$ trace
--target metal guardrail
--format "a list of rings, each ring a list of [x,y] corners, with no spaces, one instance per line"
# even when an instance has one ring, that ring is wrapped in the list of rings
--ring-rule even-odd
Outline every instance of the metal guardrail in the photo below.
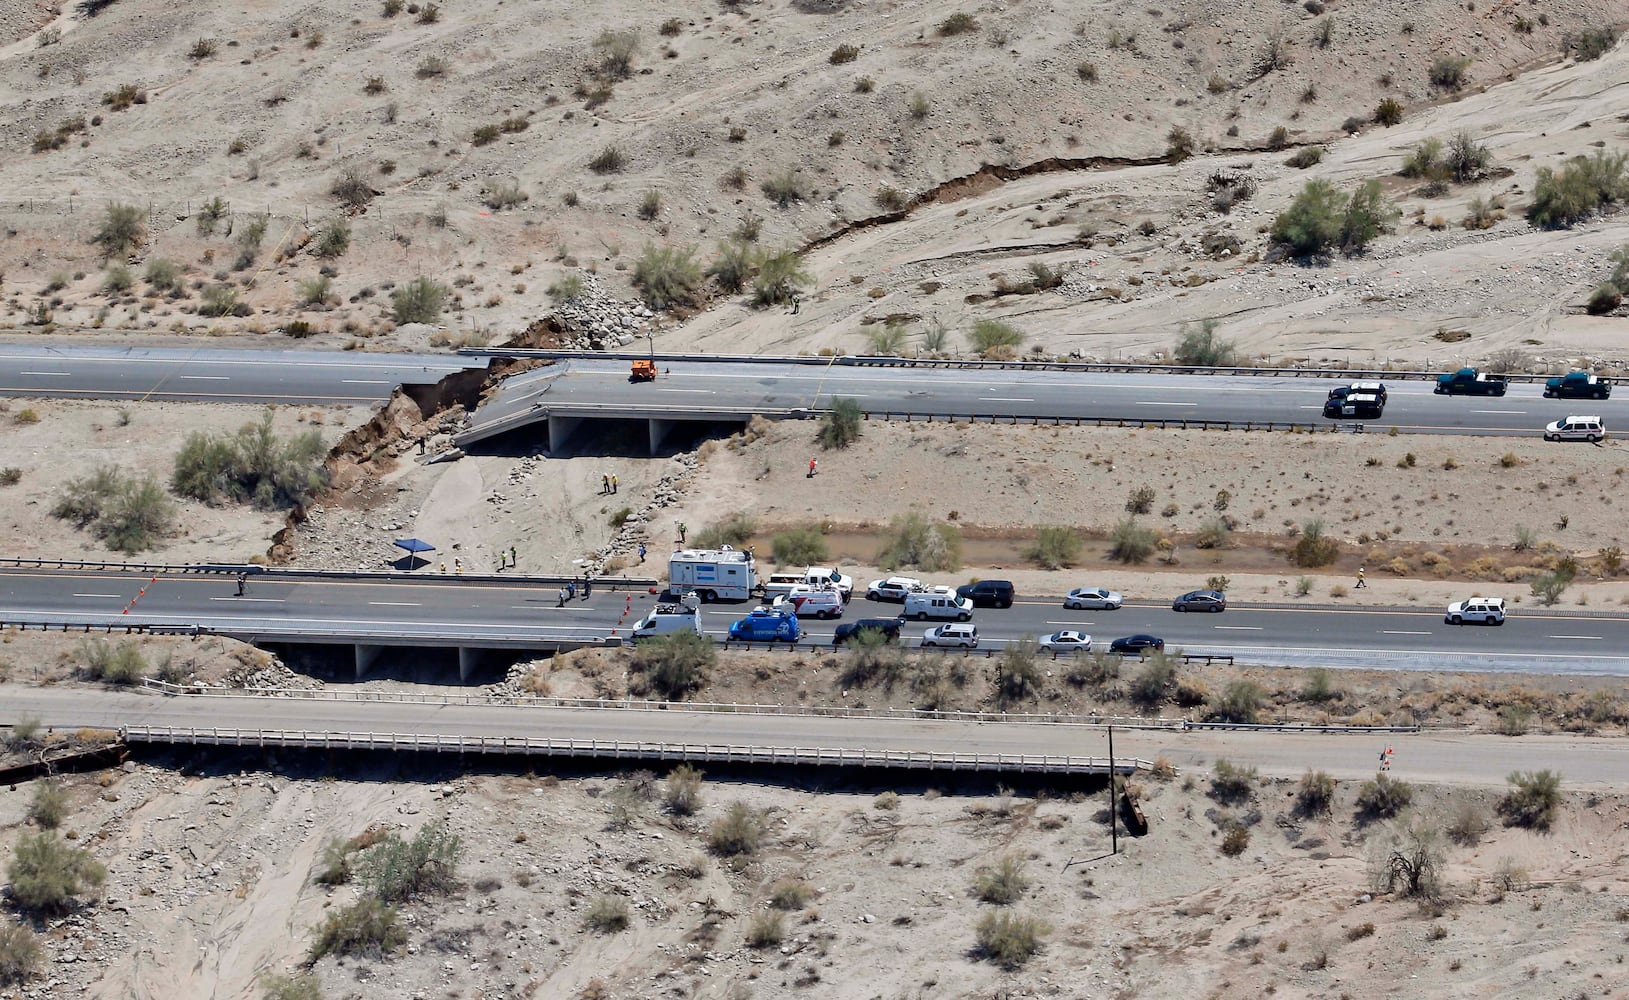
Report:
[[[1229,730],[1275,732],[1311,732],[1327,734],[1408,733],[1420,733],[1424,728],[1418,725],[1370,726],[1353,726],[1306,724],[1252,724],[1217,722],[1187,722],[1185,728],[1192,730]]]
[[[1207,667],[1214,662],[1224,662],[1230,666],[1234,664],[1234,656],[1217,654],[1195,654],[1181,653],[1181,657],[1184,664],[1195,661],[1203,661]]]
[[[45,622],[34,620],[8,620],[0,617],[0,630],[9,629],[28,630],[92,633],[119,634],[176,635],[195,636],[213,634],[209,630],[193,625],[156,624],[131,621],[119,622],[111,621],[91,623],[85,622]]]
[[[980,359],[906,358],[883,356],[834,356],[801,355],[787,356],[705,354],[654,354],[656,362],[773,364],[866,367],[903,367],[1037,371],[1072,371],[1107,373],[1271,377],[1307,377],[1337,379],[1366,379],[1433,380],[1442,372],[1369,368],[1266,367],[1247,366],[1186,366],[1156,363],[1061,361],[999,361]],[[553,360],[636,360],[652,358],[649,352],[608,352],[519,349],[462,348],[458,355],[494,358],[533,358]],[[1553,374],[1506,373],[1500,376],[1512,382],[1542,382]]]
[[[329,733],[295,730],[132,726],[120,730],[126,743],[142,742],[337,750],[512,754],[629,759],[720,762],[742,764],[845,766],[971,771],[1097,774],[1109,772],[1109,758],[1062,755],[969,754],[860,748],[815,748],[513,737],[455,736],[390,733]],[[1138,758],[1117,758],[1114,771],[1127,774],[1152,769],[1152,763]]]
[[[414,571],[352,571],[266,566],[257,564],[156,564],[0,557],[0,567],[47,569],[86,570],[147,574],[202,575],[229,575],[247,574],[261,578],[276,577],[414,582],[433,578],[438,583],[454,580],[467,583],[532,584],[557,587],[573,581],[581,581],[583,576],[528,575],[506,576],[499,574],[449,573]],[[594,585],[613,592],[621,590],[646,590],[659,584],[656,578],[593,577]]]
[[[134,635],[224,636],[252,643],[278,642],[345,645],[350,644],[371,647],[419,647],[528,650],[559,650],[622,645],[625,638],[603,634],[529,636],[428,633],[390,634],[254,625],[222,628],[193,624],[149,623],[110,616],[108,620],[95,622],[51,621],[0,618],[0,631],[5,629]]]
[[[704,713],[987,723],[1010,723],[1179,730],[1188,724],[1184,720],[1159,717],[1038,713],[948,711],[890,707],[873,709],[844,706],[819,706],[748,703],[678,702],[631,699],[605,699],[477,694],[425,694],[389,691],[371,692],[328,688],[310,689],[233,688],[179,685],[144,677],[142,687],[172,696],[277,697],[293,700],[395,703],[536,708],[562,708],[636,712],[691,712]]]

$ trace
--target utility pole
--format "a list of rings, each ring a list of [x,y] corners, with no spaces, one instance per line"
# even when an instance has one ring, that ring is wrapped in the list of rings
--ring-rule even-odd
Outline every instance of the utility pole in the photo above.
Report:
[[[1113,727],[1110,723],[1108,731],[1109,777],[1108,785],[1109,789],[1109,807],[1111,822],[1111,854],[1117,854],[1117,802],[1115,784],[1116,772],[1113,745]]]

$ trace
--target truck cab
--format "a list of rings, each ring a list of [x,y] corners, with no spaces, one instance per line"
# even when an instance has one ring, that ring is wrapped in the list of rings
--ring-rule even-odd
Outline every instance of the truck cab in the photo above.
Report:
[[[1434,391],[1438,394],[1504,396],[1508,385],[1507,380],[1481,372],[1473,367],[1466,367],[1455,372],[1438,375]]]
[[[1575,371],[1564,376],[1547,379],[1544,396],[1548,398],[1582,398],[1605,399],[1609,397],[1611,392],[1611,384],[1609,380],[1581,371]]]

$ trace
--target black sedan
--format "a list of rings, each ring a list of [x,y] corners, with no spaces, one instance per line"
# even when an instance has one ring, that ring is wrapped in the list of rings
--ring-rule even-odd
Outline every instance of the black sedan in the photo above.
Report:
[[[1111,643],[1108,650],[1112,653],[1141,655],[1145,650],[1163,651],[1165,643],[1162,638],[1147,634],[1138,634],[1115,639]]]
[[[836,628],[833,639],[833,646],[842,645],[854,638],[862,630],[870,630],[882,634],[890,642],[898,640],[904,618],[895,617],[893,618],[866,618],[840,624]]]

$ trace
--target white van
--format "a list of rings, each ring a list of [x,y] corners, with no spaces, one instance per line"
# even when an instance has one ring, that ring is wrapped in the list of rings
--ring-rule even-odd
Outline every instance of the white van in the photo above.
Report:
[[[800,572],[780,572],[769,575],[763,586],[763,595],[766,602],[772,602],[777,598],[784,595],[788,595],[799,589],[812,589],[804,573]]]
[[[632,635],[635,641],[644,638],[685,631],[690,631],[698,635],[702,634],[698,610],[694,606],[680,604],[658,604],[650,615],[634,624]]]
[[[1445,614],[1445,623],[1460,625],[1469,622],[1492,625],[1502,625],[1506,619],[1505,601],[1501,598],[1474,597],[1465,601],[1449,604]]]
[[[948,587],[937,587],[931,590],[917,592],[906,595],[904,602],[904,617],[913,618],[920,621],[932,618],[966,622],[971,620],[974,608],[973,602],[967,598],[960,597]]]
[[[953,646],[972,649],[979,645],[979,635],[976,625],[969,623],[952,623],[933,627],[927,630],[920,641],[921,647]]]
[[[1546,426],[1544,437],[1546,441],[1581,440],[1593,443],[1604,439],[1607,435],[1601,416],[1577,415],[1570,415],[1563,420],[1553,421]]]
[[[840,593],[833,589],[815,589],[805,585],[787,593],[775,597],[772,606],[774,610],[793,613],[802,618],[814,617],[824,619],[833,619],[842,617],[844,610],[844,602]]]

